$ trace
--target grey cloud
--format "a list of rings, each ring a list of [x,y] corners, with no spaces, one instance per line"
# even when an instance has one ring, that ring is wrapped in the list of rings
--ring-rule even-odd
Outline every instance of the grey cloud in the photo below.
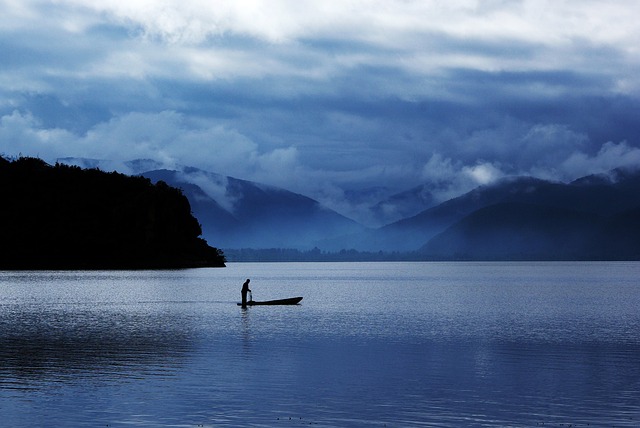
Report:
[[[179,180],[189,183],[194,184],[204,191],[207,196],[214,200],[223,208],[230,213],[234,213],[236,206],[242,195],[236,195],[229,191],[228,184],[228,180],[226,176],[208,174],[201,170],[191,171],[182,169],[178,174]]]
[[[613,169],[621,167],[633,167],[637,168],[640,163],[640,148],[630,146],[624,141],[618,143],[610,142],[605,143],[595,155],[590,155],[583,152],[574,152],[557,167],[567,178],[574,179],[584,175],[585,170],[595,174],[600,173],[606,173]]]

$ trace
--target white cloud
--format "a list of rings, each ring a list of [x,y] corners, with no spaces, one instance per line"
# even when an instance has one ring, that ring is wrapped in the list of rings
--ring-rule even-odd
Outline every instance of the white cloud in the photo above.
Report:
[[[428,184],[435,199],[440,202],[444,201],[468,191],[478,186],[490,184],[506,175],[499,166],[490,162],[482,161],[478,161],[474,164],[468,165],[459,160],[455,161],[438,153],[434,153],[425,165],[423,169],[423,180]]]
[[[514,155],[520,159],[516,162],[523,168],[529,167],[551,168],[557,163],[559,159],[564,159],[579,150],[585,150],[589,142],[588,136],[584,134],[573,131],[567,125],[551,124],[537,124],[530,127],[525,134],[518,139],[516,147],[514,147]]]
[[[230,190],[228,186],[228,180],[226,176],[208,174],[200,170],[200,171],[188,173],[183,171],[180,172],[180,178],[185,181],[199,186],[208,196],[214,200],[223,208],[228,212],[233,213],[237,204],[242,196],[234,194]]]
[[[422,178],[427,182],[435,183],[442,182],[450,182],[453,178],[459,174],[461,168],[459,164],[455,165],[451,159],[443,157],[440,153],[434,153],[430,158],[423,168],[422,173]]]
[[[68,145],[77,143],[74,135],[63,129],[47,129],[31,114],[15,111],[0,118],[0,153],[11,156],[21,155],[26,156],[40,157],[51,160],[54,154],[68,149]]]
[[[548,169],[557,164],[560,159],[564,159],[579,150],[584,150],[589,143],[589,139],[586,134],[574,131],[567,125],[551,123],[532,124],[521,120],[515,120],[507,117],[503,119],[495,126],[474,130],[467,135],[458,135],[450,146],[443,149],[450,156],[456,156],[467,165],[475,163],[479,159],[489,159],[493,162],[502,164],[502,169],[513,174],[519,174],[534,168]]]
[[[479,163],[473,166],[467,166],[462,169],[462,173],[467,176],[471,178],[475,184],[480,185],[487,185],[493,183],[504,175],[499,169],[490,163],[482,162],[484,163]]]
[[[169,73],[182,72],[184,77],[206,80],[250,76],[285,75],[327,79],[358,66],[371,67],[400,67],[414,75],[429,76],[449,68],[467,68],[489,71],[573,68],[589,72],[601,72],[605,66],[616,75],[619,90],[633,90],[638,81],[633,68],[620,67],[618,58],[595,58],[584,47],[596,47],[624,53],[626,61],[639,65],[640,55],[636,41],[640,39],[640,28],[635,21],[640,12],[640,3],[617,0],[607,2],[522,0],[516,1],[484,2],[465,0],[442,2],[414,0],[345,0],[340,2],[283,0],[135,0],[112,2],[93,0],[58,0],[54,2],[29,1],[17,2],[4,0],[4,19],[0,18],[0,29],[28,30],[32,35],[42,31],[40,23],[46,23],[46,32],[66,34],[69,41],[78,40],[100,24],[121,26],[129,32],[129,42],[118,41],[110,47],[101,40],[104,57],[91,59],[82,67],[74,67],[78,74],[123,75],[137,78],[165,76]],[[351,46],[352,52],[320,47],[324,41],[339,41],[344,46]],[[535,47],[524,55],[520,46]],[[309,40],[319,41],[321,45],[307,46]],[[219,41],[232,42],[233,47]],[[261,64],[252,68],[251,62]],[[482,49],[495,44],[493,49]]]
[[[0,118],[0,152],[14,157],[20,154],[27,156],[38,156],[50,162],[62,157],[82,157],[107,160],[153,159],[168,168],[174,168],[179,164],[192,166],[227,175],[264,181],[276,185],[284,185],[295,179],[295,174],[300,171],[297,164],[297,149],[290,147],[260,150],[257,144],[237,131],[216,123],[206,123],[190,120],[183,115],[172,111],[156,113],[130,113],[96,125],[84,135],[77,135],[62,129],[47,129],[30,114],[15,111]]]
[[[610,142],[605,143],[596,154],[592,155],[582,152],[576,152],[570,156],[560,164],[559,171],[563,174],[566,179],[575,179],[590,174],[604,173],[619,167],[631,167],[636,168],[640,167],[640,149],[629,146],[627,142],[623,141],[618,143]]]

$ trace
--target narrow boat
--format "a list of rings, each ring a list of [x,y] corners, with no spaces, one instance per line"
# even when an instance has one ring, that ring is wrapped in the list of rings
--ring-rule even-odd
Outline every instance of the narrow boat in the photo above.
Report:
[[[297,305],[304,297],[294,297],[292,298],[280,299],[276,300],[264,301],[255,301],[251,300],[246,303],[247,306],[264,305]],[[237,303],[238,306],[241,306],[241,303]]]

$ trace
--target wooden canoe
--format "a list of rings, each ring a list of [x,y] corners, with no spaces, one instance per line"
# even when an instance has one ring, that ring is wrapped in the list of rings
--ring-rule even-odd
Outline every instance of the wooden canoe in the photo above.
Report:
[[[266,305],[297,305],[304,297],[294,297],[292,298],[280,299],[276,300],[264,301],[247,301],[247,306]],[[241,303],[237,303],[238,306],[241,306]]]

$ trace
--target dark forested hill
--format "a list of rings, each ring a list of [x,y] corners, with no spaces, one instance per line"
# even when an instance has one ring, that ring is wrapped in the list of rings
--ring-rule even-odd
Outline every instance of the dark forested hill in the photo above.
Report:
[[[174,268],[204,266],[224,266],[224,258],[221,251],[211,247],[201,237],[201,227],[193,216],[188,200],[180,191],[162,182],[154,184],[148,179],[57,164],[53,167],[36,158],[21,158],[12,162],[0,158],[0,185],[2,205],[0,212],[0,268],[8,269],[159,268]]]

